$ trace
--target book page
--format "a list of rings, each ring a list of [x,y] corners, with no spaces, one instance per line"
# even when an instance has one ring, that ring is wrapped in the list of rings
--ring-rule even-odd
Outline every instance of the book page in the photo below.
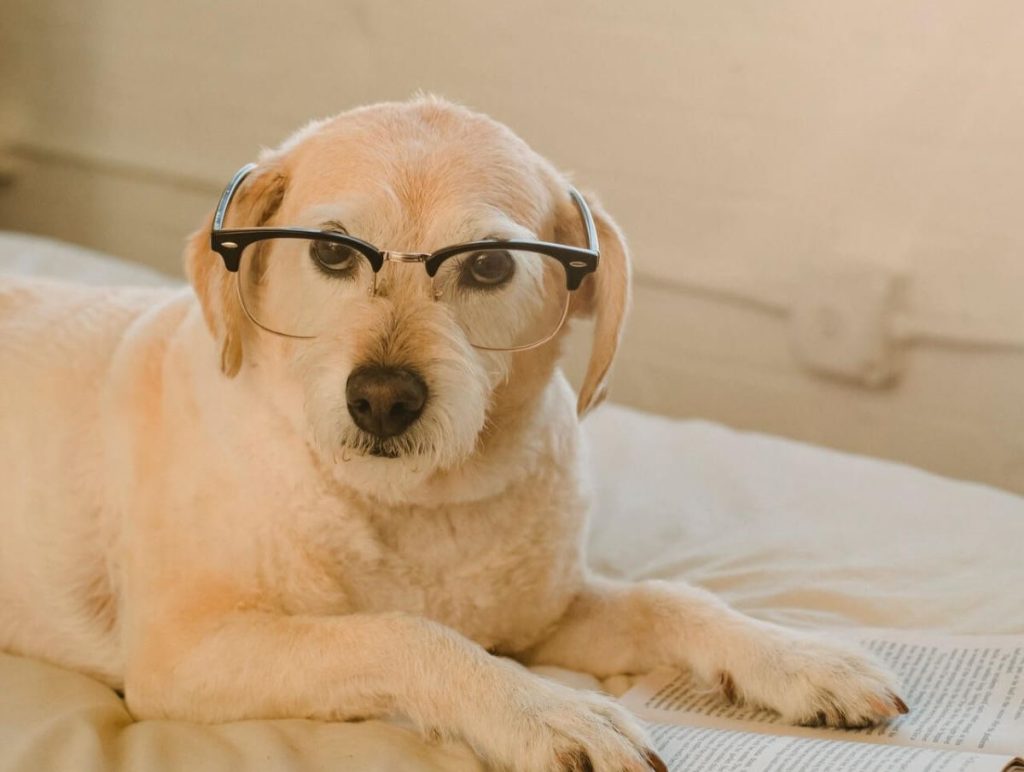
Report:
[[[860,730],[838,730],[790,727],[772,713],[729,704],[715,692],[694,684],[687,675],[669,671],[656,671],[640,681],[621,699],[624,705],[648,720],[695,726],[729,728],[811,738],[829,737],[863,742],[939,748],[1011,755],[1024,752],[1024,636],[938,636],[918,633],[869,631],[853,637],[889,667],[903,681],[902,695],[912,711],[877,727]]]
[[[647,728],[656,749],[670,771],[699,770],[706,772],[1006,772],[1022,769],[1007,757],[923,748],[792,737],[700,727],[648,724]]]
[[[924,639],[918,634],[895,633],[884,636],[858,636],[859,642],[900,676],[908,696],[911,713],[886,724],[859,731],[864,735],[895,740],[902,744],[929,745],[1005,753],[1024,753],[1024,637],[956,637]]]

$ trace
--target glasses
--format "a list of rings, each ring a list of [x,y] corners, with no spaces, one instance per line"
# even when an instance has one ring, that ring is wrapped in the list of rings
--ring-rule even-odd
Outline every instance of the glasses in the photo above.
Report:
[[[222,228],[225,216],[239,185],[257,166],[249,163],[236,173],[221,197],[215,213],[211,235],[211,248],[221,256],[228,271],[235,273],[237,290],[242,309],[252,323],[271,334],[306,340],[339,331],[338,311],[378,296],[380,274],[388,263],[423,264],[432,296],[463,329],[469,342],[476,348],[494,351],[518,351],[537,347],[551,340],[560,330],[568,315],[570,296],[588,274],[596,270],[600,256],[598,238],[591,212],[582,196],[571,186],[568,191],[582,219],[587,241],[586,248],[539,241],[486,239],[446,247],[429,254],[382,250],[342,231],[284,227]]]

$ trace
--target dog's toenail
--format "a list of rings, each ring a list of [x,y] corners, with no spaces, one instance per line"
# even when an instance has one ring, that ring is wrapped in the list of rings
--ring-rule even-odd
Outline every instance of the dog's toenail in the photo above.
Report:
[[[648,749],[645,753],[645,757],[651,769],[657,772],[668,772],[668,767],[658,755],[652,750]]]
[[[893,703],[901,715],[907,715],[910,711],[909,707],[906,704],[899,696],[894,694],[890,692],[890,696]]]
[[[558,753],[558,761],[563,772],[594,772],[593,764],[588,754],[582,750],[574,750],[574,751]]]
[[[735,705],[738,701],[738,696],[736,686],[731,674],[725,671],[718,672],[718,684],[721,691],[727,700]]]

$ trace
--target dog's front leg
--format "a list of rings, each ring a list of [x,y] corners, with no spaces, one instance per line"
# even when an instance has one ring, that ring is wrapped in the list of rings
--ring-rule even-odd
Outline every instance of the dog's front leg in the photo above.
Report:
[[[610,700],[595,694],[577,692],[537,677],[513,662],[496,658],[450,629],[421,618],[399,614],[307,617],[240,611],[173,629],[165,622],[138,637],[129,660],[126,696],[131,711],[140,718],[168,717],[213,722],[237,719],[303,717],[326,719],[361,717],[401,712],[413,719],[428,735],[458,736],[468,741],[484,759],[501,768],[520,770],[661,770],[634,721]]]
[[[863,655],[838,644],[753,619],[733,610],[710,593],[685,584],[657,581],[629,584],[594,578],[576,598],[552,635],[522,656],[529,664],[552,664],[587,672],[602,677],[619,673],[642,673],[661,665],[690,669],[699,679],[719,687],[726,698],[776,710],[793,723],[859,727],[908,710],[895,693],[891,677]]]

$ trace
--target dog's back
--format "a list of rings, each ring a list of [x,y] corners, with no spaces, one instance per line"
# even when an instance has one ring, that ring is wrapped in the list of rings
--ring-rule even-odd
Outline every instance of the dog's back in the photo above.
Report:
[[[110,371],[119,348],[147,310],[164,304],[170,295],[165,289],[95,288],[48,281],[1,278],[0,283],[0,559],[0,649],[57,654],[53,660],[81,661],[81,652],[112,651],[114,647],[96,645],[96,636],[110,639],[116,633],[116,593],[107,564],[110,540],[117,537],[117,514],[101,508],[105,443],[104,401],[109,398]],[[82,669],[103,677],[118,670],[114,663],[82,662]]]

